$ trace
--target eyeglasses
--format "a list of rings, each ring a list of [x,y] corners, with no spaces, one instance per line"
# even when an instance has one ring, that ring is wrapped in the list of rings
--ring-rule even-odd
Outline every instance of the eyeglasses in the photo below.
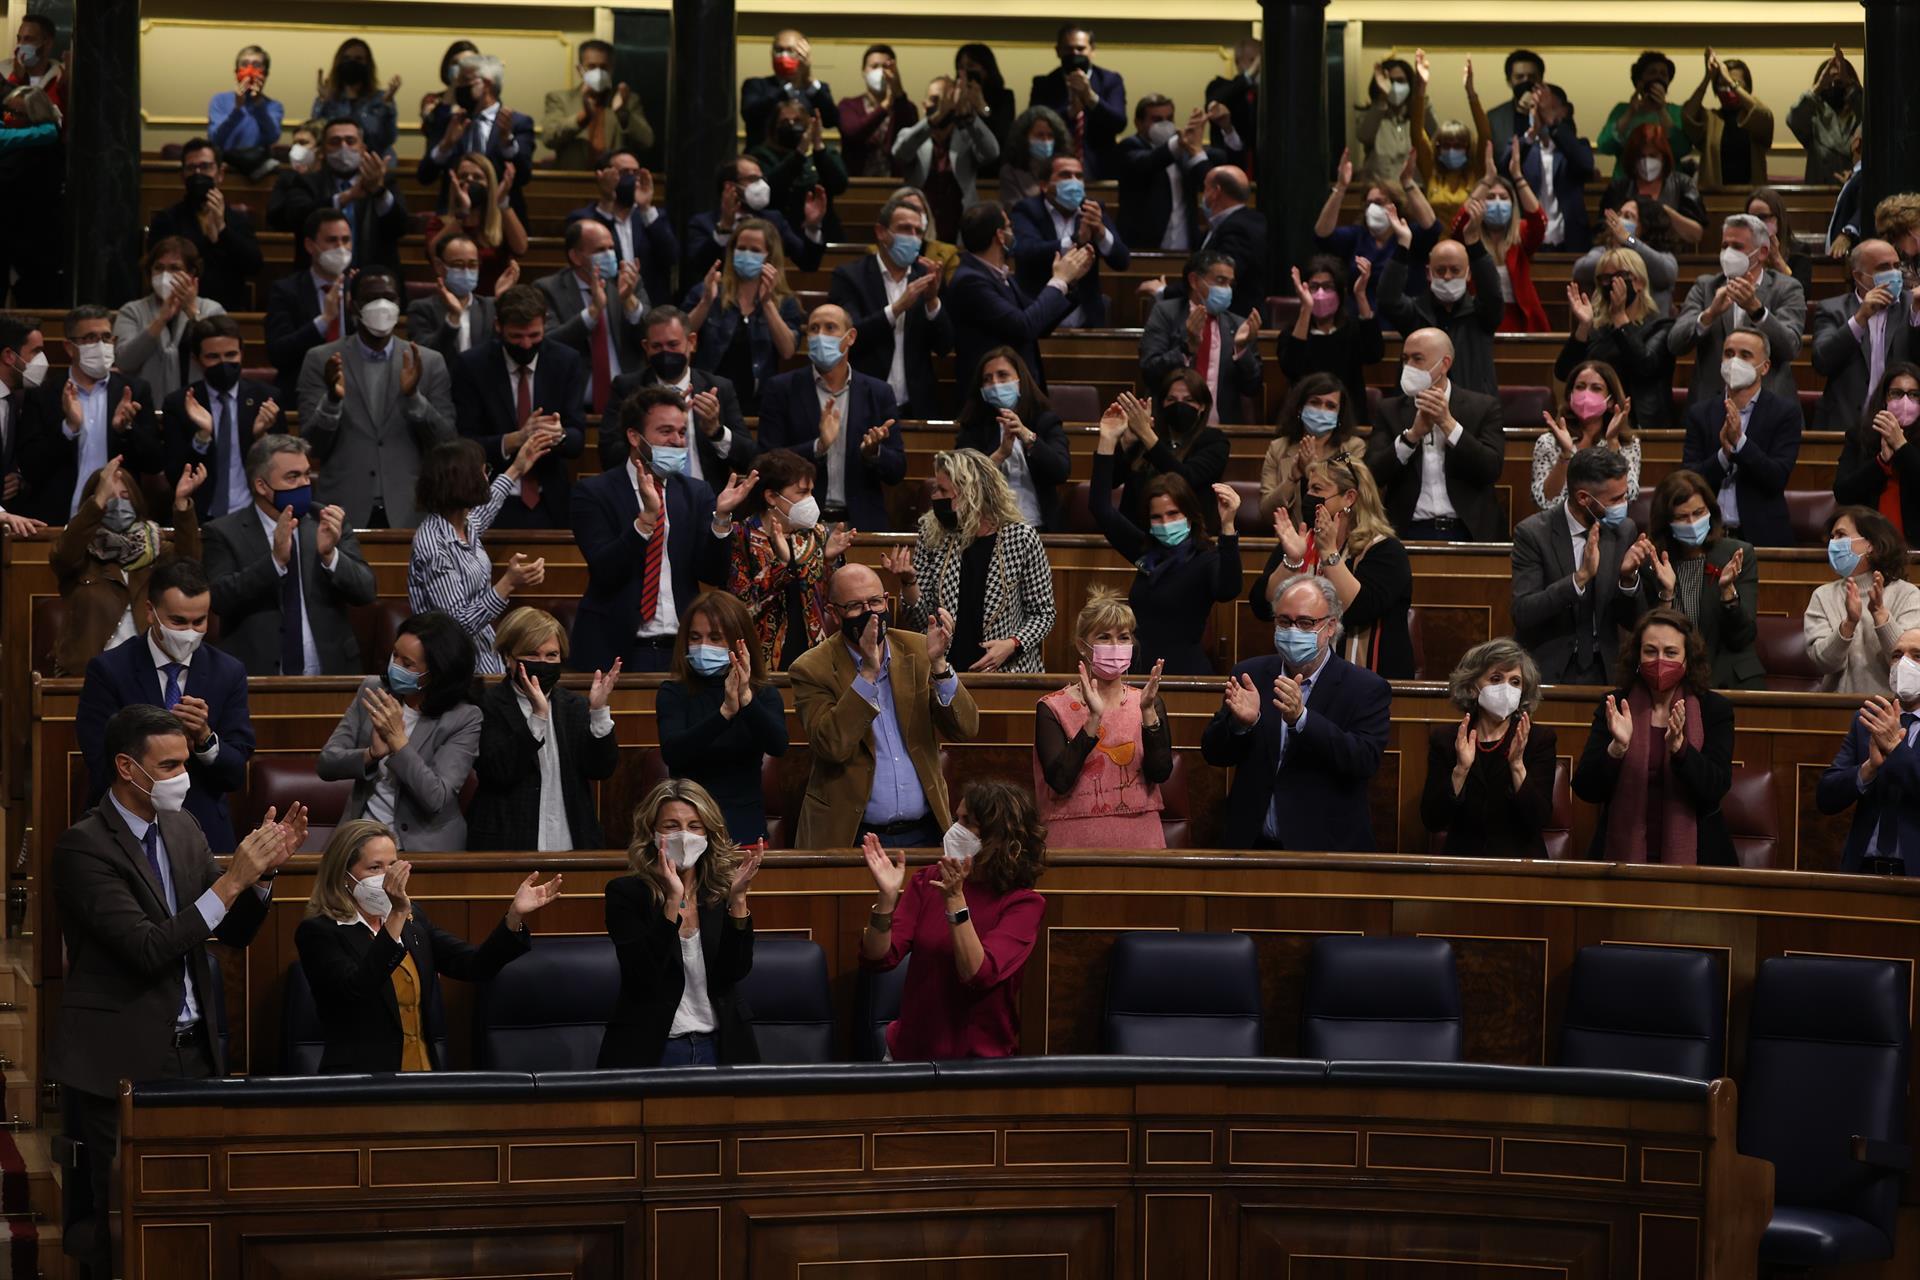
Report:
[[[890,593],[861,600],[834,603],[832,607],[844,617],[857,617],[872,613],[885,612],[889,610],[893,599]]]
[[[1274,622],[1277,629],[1289,629],[1312,633],[1329,621],[1329,617],[1291,617],[1275,615]]]
[[[1895,389],[1887,391],[1887,399],[1889,403],[1898,400],[1904,400],[1920,402],[1920,390],[1906,390]]]

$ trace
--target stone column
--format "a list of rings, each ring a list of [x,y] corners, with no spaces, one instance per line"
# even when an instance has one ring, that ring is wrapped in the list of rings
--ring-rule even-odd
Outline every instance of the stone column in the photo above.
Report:
[[[67,155],[67,246],[48,246],[71,263],[72,294],[77,301],[114,306],[147,291],[136,275],[144,243],[140,199],[140,143],[139,0],[80,0],[75,4],[72,37],[72,73],[65,127]]]
[[[664,153],[668,178],[667,215],[683,238],[688,218],[714,204],[713,175],[718,166],[736,154],[738,81],[736,72],[733,0],[673,0],[669,102]],[[679,281],[682,292],[693,282]]]

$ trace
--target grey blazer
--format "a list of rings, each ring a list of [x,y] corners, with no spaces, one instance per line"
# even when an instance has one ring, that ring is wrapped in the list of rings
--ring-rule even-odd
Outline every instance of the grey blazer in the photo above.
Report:
[[[1513,576],[1511,611],[1515,637],[1536,658],[1544,682],[1564,683],[1584,656],[1597,653],[1609,682],[1616,680],[1622,627],[1631,627],[1640,612],[1640,590],[1622,591],[1619,586],[1620,564],[1639,533],[1631,518],[1615,529],[1602,528],[1598,574],[1582,593],[1575,594],[1572,530],[1562,503],[1525,519],[1513,530],[1511,557]]]
[[[206,524],[202,531],[205,568],[212,585],[212,608],[222,621],[219,647],[240,660],[250,676],[277,676],[280,672],[281,580],[258,509],[251,505]],[[296,526],[302,592],[322,675],[350,675],[364,672],[358,645],[347,614],[348,606],[372,604],[376,594],[376,582],[350,526],[343,529],[332,571],[322,568],[316,550],[318,519],[311,513]]]
[[[449,325],[446,305],[437,291],[413,301],[406,308],[407,336],[424,347],[432,346],[450,366],[461,353],[458,325]],[[469,349],[483,345],[495,336],[496,322],[495,299],[475,293],[469,300],[468,311]]]
[[[1765,309],[1758,323],[1744,323],[1739,327],[1757,329],[1768,340],[1771,368],[1762,383],[1765,389],[1795,405],[1798,401],[1792,363],[1799,351],[1807,323],[1806,302],[1802,286],[1792,276],[1768,269],[1762,275],[1755,296]],[[1678,358],[1692,352],[1696,358],[1689,389],[1689,404],[1724,398],[1725,390],[1719,373],[1725,336],[1734,330],[1736,307],[1706,327],[1701,324],[1701,316],[1727,278],[1717,273],[1698,277],[1668,335],[1669,350]]]
[[[394,827],[400,849],[411,851],[464,850],[467,846],[467,822],[460,806],[460,794],[470,774],[479,743],[482,721],[481,707],[469,701],[436,718],[421,717],[406,747],[386,758],[386,765],[396,779]],[[370,771],[365,754],[373,736],[364,698],[357,695],[319,755],[317,774],[322,781],[353,780],[354,788],[342,816],[344,821],[363,817],[378,775],[378,764]],[[381,676],[368,676],[361,690],[385,686]]]
[[[545,294],[548,306],[548,338],[565,343],[587,358],[589,373],[592,367],[590,344],[591,331],[588,325],[586,307],[580,293],[578,279],[569,268],[535,280],[536,286]],[[647,366],[640,344],[643,335],[638,322],[629,322],[619,310],[618,301],[609,289],[609,302],[620,366],[615,375],[643,371]],[[639,314],[642,319],[652,304],[641,287],[639,294]]]
[[[157,407],[187,382],[199,383],[203,378],[199,363],[185,359],[185,335],[193,320],[226,313],[220,302],[205,297],[199,298],[197,316],[178,315],[156,339],[146,332],[162,305],[152,294],[125,303],[117,312],[111,325],[116,347],[116,366],[124,375],[145,381],[151,390]]]
[[[955,126],[949,140],[949,155],[955,179],[960,187],[963,207],[977,202],[977,180],[983,175],[992,173],[999,158],[999,145],[985,119],[975,116]],[[892,155],[895,169],[904,185],[924,187],[934,161],[930,120],[924,118],[900,134],[893,143]],[[1009,209],[1014,202],[1003,195],[1003,206]]]
[[[420,345],[421,375],[415,395],[403,401],[397,394],[402,352],[396,338],[390,375],[395,394],[381,405],[372,404],[366,391],[366,357],[358,336],[351,335],[313,348],[305,356],[297,386],[301,426],[317,468],[313,498],[318,505],[341,505],[351,526],[365,527],[376,503],[383,504],[391,527],[404,529],[416,525],[414,493],[422,456],[435,444],[456,438],[448,368],[440,352]],[[328,359],[338,351],[345,361],[346,396],[335,404],[326,393],[325,370]]]

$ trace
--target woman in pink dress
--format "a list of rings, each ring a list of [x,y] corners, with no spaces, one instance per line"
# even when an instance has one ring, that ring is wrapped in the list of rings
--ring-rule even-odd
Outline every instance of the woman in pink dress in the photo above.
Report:
[[[1135,616],[1125,599],[1113,591],[1096,587],[1077,617],[1076,645],[1081,656],[1078,681],[1040,700],[1036,711],[1035,792],[1042,819],[1049,827],[1049,844],[1056,848],[1165,848],[1159,787],[1171,774],[1173,761],[1170,730],[1158,689],[1163,664],[1156,662],[1143,690],[1129,687],[1124,680],[1133,656]]]

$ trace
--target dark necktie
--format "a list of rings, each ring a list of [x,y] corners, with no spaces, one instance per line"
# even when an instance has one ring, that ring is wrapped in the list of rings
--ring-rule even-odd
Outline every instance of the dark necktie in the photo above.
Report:
[[[532,391],[532,370],[523,366],[516,370],[517,387],[516,398],[516,426],[523,431],[533,412]],[[540,499],[540,486],[530,473],[522,476],[520,484],[520,499],[524,506],[530,510],[538,507]]]
[[[280,577],[280,610],[281,614],[280,669],[282,675],[305,675],[303,628],[301,558],[296,534],[290,549],[287,572]]]
[[[216,518],[229,512],[230,472],[232,465],[232,451],[235,446],[233,418],[230,395],[214,391],[216,419],[212,470],[209,479],[212,493],[209,513]]]
[[[164,901],[166,881],[161,864],[158,841],[158,834],[157,820],[148,826],[142,838],[142,846],[147,861],[153,873],[156,884],[160,889]]]
[[[170,662],[161,667],[166,676],[163,697],[165,710],[171,711],[182,698],[182,690],[179,677],[183,667],[180,663]]]
[[[658,609],[667,536],[667,518],[664,509],[646,546],[643,559],[643,572],[639,604],[640,623],[644,625],[652,621]],[[664,481],[661,486],[664,495]]]

